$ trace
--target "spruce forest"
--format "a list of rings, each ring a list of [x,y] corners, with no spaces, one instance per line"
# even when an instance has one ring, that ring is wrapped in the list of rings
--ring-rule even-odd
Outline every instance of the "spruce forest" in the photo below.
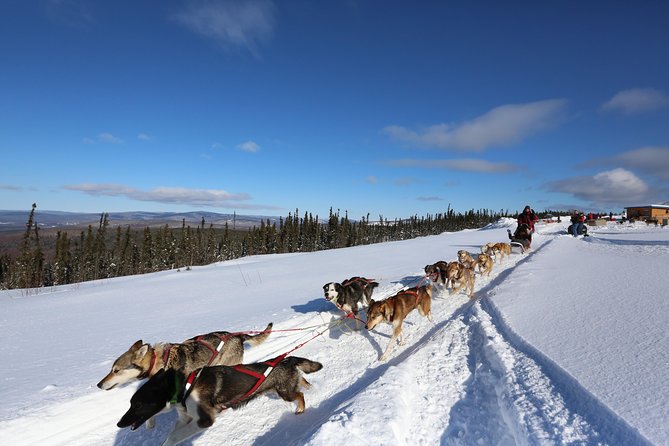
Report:
[[[352,220],[331,209],[326,222],[306,211],[301,218],[297,210],[276,222],[265,221],[247,230],[233,230],[226,224],[221,228],[206,223],[204,219],[194,228],[183,221],[181,227],[171,227],[167,224],[159,228],[132,229],[128,226],[112,226],[106,213],[101,214],[97,227],[90,225],[75,235],[61,229],[47,250],[40,234],[35,205],[33,203],[16,256],[11,256],[8,251],[0,253],[0,289],[33,289],[173,269],[188,269],[195,266],[259,254],[306,252],[400,240],[471,228],[479,228],[508,215],[508,211],[470,210],[464,213],[457,213],[449,207],[445,213],[391,220],[380,218],[372,222],[368,215],[359,220]]]

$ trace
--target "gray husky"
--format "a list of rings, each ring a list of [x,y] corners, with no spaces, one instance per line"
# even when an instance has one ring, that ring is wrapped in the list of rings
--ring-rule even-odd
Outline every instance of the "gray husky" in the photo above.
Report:
[[[253,346],[259,345],[266,340],[271,331],[273,324],[269,323],[264,331],[256,335],[251,335],[243,333],[213,332],[192,338],[178,344],[162,343],[151,345],[138,340],[113,363],[111,370],[97,385],[100,389],[108,390],[118,385],[126,383],[136,379],[150,378],[162,368],[178,370],[186,374],[208,365],[235,365],[243,362],[244,347],[242,343],[247,342]]]
[[[219,366],[205,367],[189,376],[177,370],[172,369],[159,371],[134,393],[130,402],[130,408],[116,425],[121,428],[129,427],[134,430],[159,413],[168,410],[174,405],[178,410],[179,418],[174,428],[163,443],[163,446],[172,446],[212,426],[218,413],[228,408],[237,409],[252,399],[268,391],[275,391],[284,401],[297,401],[296,415],[302,413],[305,408],[304,394],[300,390],[311,386],[300,372],[313,373],[323,368],[321,363],[298,357],[280,357],[267,362],[230,366]],[[186,382],[193,384],[187,391]]]

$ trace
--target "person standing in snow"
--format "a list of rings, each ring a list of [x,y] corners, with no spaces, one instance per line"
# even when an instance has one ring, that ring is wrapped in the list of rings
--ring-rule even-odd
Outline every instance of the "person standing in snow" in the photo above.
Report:
[[[524,209],[522,213],[518,217],[518,224],[519,226],[524,223],[529,226],[532,233],[534,233],[535,227],[535,222],[539,220],[538,217],[528,204]]]

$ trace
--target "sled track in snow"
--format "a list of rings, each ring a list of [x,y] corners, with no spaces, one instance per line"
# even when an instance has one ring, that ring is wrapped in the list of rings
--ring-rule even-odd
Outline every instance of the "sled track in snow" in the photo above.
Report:
[[[509,388],[522,388],[529,383],[530,387],[514,397],[525,406],[520,413],[532,413],[540,418],[528,424],[535,432],[520,430],[521,437],[516,439],[516,444],[524,444],[526,439],[528,444],[561,444],[575,442],[579,444],[633,444],[638,445],[651,444],[648,440],[602,403],[567,372],[538,350],[524,340],[506,325],[493,299],[485,298],[480,300],[480,317],[489,319],[490,325],[502,339],[505,346],[515,358],[516,364],[511,371],[513,376],[521,379]],[[540,386],[550,390],[553,395],[546,399],[532,390],[537,373],[544,375],[546,382]],[[553,237],[515,265],[502,273],[510,274],[518,265],[527,261],[539,251],[554,241]],[[526,406],[529,404],[535,407],[536,412]],[[557,429],[551,427],[552,423],[557,423]],[[522,400],[529,395],[529,400]],[[569,429],[564,428],[570,423]]]

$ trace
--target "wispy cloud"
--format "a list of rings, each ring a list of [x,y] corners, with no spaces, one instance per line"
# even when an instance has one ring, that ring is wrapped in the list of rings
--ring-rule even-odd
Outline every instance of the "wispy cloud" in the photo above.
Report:
[[[99,142],[114,144],[120,144],[124,142],[121,138],[115,136],[110,133],[100,133],[97,138]]]
[[[441,201],[445,200],[441,197],[435,196],[421,196],[417,197],[418,202],[419,201],[429,202],[430,201]]]
[[[622,91],[618,93],[612,98],[601,106],[601,110],[606,111],[618,111],[628,115],[632,115],[655,110],[669,106],[669,96],[658,90],[650,88],[635,88]]]
[[[446,159],[433,160],[417,159],[402,159],[398,160],[390,160],[383,163],[392,167],[410,167],[415,168],[444,169],[457,171],[487,173],[506,173],[520,170],[520,167],[510,163],[494,163],[486,160],[476,159]]]
[[[0,189],[5,190],[13,191],[16,192],[20,192],[24,190],[24,188],[20,186],[17,186],[9,184],[0,184]]]
[[[252,141],[247,141],[245,142],[237,145],[236,147],[241,150],[251,153],[255,153],[259,151],[260,147],[256,142]]]
[[[412,130],[402,126],[387,126],[382,130],[393,139],[397,141],[414,144],[421,147],[480,152],[490,147],[507,146],[517,143],[534,134],[554,128],[564,120],[564,113],[567,102],[562,99],[554,99],[522,104],[510,104],[497,107],[474,119],[460,124],[439,124],[417,130]]]
[[[133,200],[185,205],[245,209],[279,209],[274,206],[259,205],[248,203],[251,198],[250,194],[242,193],[233,194],[223,190],[175,188],[164,187],[148,190],[140,190],[125,185],[115,184],[95,184],[87,183],[63,186],[66,190],[78,191],[94,196],[126,197]]]
[[[174,19],[183,26],[196,33],[213,40],[225,48],[244,47],[257,57],[259,45],[268,41],[273,33],[276,20],[276,12],[274,4],[268,0],[234,0],[223,2],[192,2],[183,10],[174,15]]]
[[[140,133],[136,136],[138,140],[148,142],[152,141],[152,137],[145,133]]]
[[[548,183],[543,187],[550,191],[570,194],[579,199],[589,201],[598,205],[615,205],[619,206],[634,205],[651,198],[652,190],[645,182],[630,171],[620,168],[602,172],[592,176],[581,176]]]
[[[379,180],[378,179],[376,176],[370,175],[364,180],[368,183],[371,184],[377,184]]]

